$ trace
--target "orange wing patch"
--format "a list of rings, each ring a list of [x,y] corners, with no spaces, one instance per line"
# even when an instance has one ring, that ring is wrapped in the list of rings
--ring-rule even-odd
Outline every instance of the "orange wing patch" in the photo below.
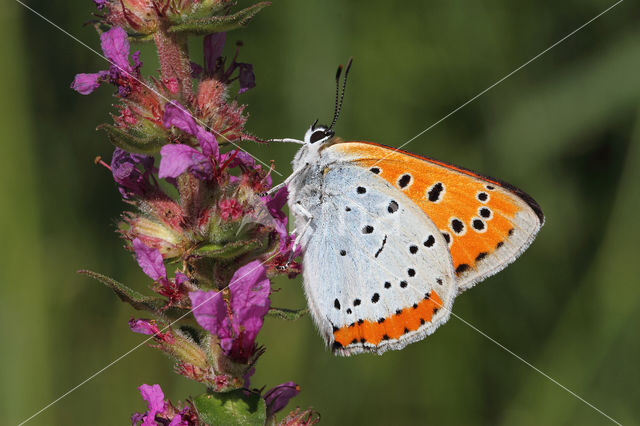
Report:
[[[336,347],[345,347],[350,344],[363,343],[368,343],[376,346],[384,340],[396,340],[405,334],[419,329],[422,325],[431,321],[433,316],[442,306],[442,300],[435,291],[431,291],[423,300],[410,307],[405,308],[386,318],[382,318],[377,321],[361,320],[338,329],[333,332]]]
[[[526,232],[534,236],[543,220],[542,212],[533,199],[521,191],[501,181],[485,177],[465,169],[377,144],[361,142],[338,143],[331,148],[339,151],[346,161],[350,160],[376,174],[399,189],[420,207],[442,232],[449,245],[454,267],[458,276],[476,270],[475,277],[485,272],[477,270],[479,263],[507,243],[511,235],[519,225],[516,214],[526,209],[528,216],[532,216],[536,228],[534,233],[531,226],[527,226]],[[508,254],[495,263],[503,266],[517,256],[519,248],[514,246]],[[499,268],[492,264],[488,270],[496,272]]]

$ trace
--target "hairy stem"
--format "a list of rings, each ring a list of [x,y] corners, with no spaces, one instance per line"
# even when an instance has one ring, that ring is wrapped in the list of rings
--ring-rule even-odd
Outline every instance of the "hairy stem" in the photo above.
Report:
[[[175,78],[179,85],[181,94],[187,103],[191,103],[193,99],[193,90],[191,78],[191,65],[188,53],[187,36],[167,32],[164,25],[154,35],[154,40],[157,48],[161,69],[162,80],[166,81]]]

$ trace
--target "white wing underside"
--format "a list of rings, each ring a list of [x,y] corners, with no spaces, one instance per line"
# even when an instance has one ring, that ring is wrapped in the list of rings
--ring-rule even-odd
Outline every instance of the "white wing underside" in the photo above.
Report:
[[[298,202],[307,209],[312,216],[310,226],[302,239],[304,251],[304,285],[310,311],[326,343],[330,346],[334,341],[333,330],[364,320],[376,321],[390,316],[398,310],[410,307],[424,298],[427,293],[435,291],[442,300],[442,308],[424,325],[395,339],[382,341],[377,345],[358,342],[334,350],[339,354],[348,355],[364,352],[382,353],[390,349],[399,349],[430,334],[448,319],[451,307],[458,290],[451,259],[445,240],[431,220],[407,197],[384,180],[369,171],[347,163],[338,163],[325,170],[318,187],[320,194],[320,204],[311,204],[308,199],[299,198],[290,202]],[[308,219],[296,214],[296,227],[302,229]],[[428,247],[424,244],[431,236],[435,242]]]

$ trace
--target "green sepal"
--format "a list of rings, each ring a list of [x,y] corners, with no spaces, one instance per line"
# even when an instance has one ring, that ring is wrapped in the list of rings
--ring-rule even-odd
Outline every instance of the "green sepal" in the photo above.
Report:
[[[161,135],[149,135],[139,130],[132,128],[125,130],[110,124],[103,124],[97,127],[98,130],[104,130],[107,134],[112,144],[128,152],[140,154],[151,155],[156,154],[166,142],[166,138]]]
[[[88,276],[101,282],[114,291],[121,300],[129,304],[137,310],[142,310],[154,313],[156,317],[172,320],[184,318],[185,314],[190,311],[188,307],[175,305],[167,308],[167,300],[161,297],[147,296],[140,293],[111,278],[93,271],[87,270],[79,270],[78,273]]]
[[[149,33],[135,32],[128,28],[127,29],[127,34],[129,38],[136,42],[145,42],[152,41],[154,33],[153,32]],[[101,34],[108,31],[114,27],[106,23],[100,20],[101,21],[93,21],[91,22],[98,33]]]
[[[203,337],[203,334],[196,328],[192,326],[188,325],[181,325],[179,328],[180,331],[187,336],[193,340],[196,344],[200,345]]]
[[[232,259],[260,248],[264,245],[259,239],[252,239],[250,240],[240,241],[227,243],[223,245],[213,244],[206,244],[199,247],[193,252],[196,254],[205,257],[226,260]]]
[[[292,321],[296,320],[300,318],[308,313],[308,308],[297,310],[288,309],[284,308],[271,307],[267,313],[267,316],[280,319]]]
[[[266,419],[266,405],[264,399],[258,393],[251,393],[246,396],[243,390],[236,390],[224,393],[216,393],[208,392],[195,397],[193,400],[194,405],[197,410],[200,422],[210,425],[249,425],[264,426]]]
[[[144,310],[153,312],[157,312],[166,305],[166,301],[163,298],[157,297],[146,296],[109,277],[93,271],[87,270],[79,270],[78,273],[88,276],[102,283],[113,290],[120,299],[138,310]]]
[[[168,31],[176,33],[187,33],[197,35],[205,35],[213,33],[225,32],[246,26],[256,14],[266,7],[271,5],[271,2],[264,1],[250,6],[231,15],[221,16],[213,16],[210,14],[206,16],[202,13],[197,13],[184,16],[179,21],[174,24],[169,26]]]

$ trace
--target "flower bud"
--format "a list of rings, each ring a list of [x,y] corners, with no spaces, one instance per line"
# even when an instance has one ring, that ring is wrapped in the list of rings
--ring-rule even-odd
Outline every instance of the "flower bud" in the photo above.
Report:
[[[186,243],[184,236],[173,228],[155,218],[138,215],[132,213],[128,213],[124,216],[124,220],[120,223],[119,230],[123,237],[129,241],[137,239],[141,240],[147,247],[158,249],[165,259],[180,257],[183,252],[183,247]]]

